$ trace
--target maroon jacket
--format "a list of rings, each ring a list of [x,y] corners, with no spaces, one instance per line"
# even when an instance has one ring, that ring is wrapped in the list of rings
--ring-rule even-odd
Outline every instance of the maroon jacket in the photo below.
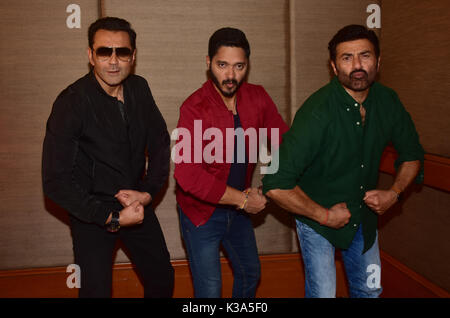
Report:
[[[227,143],[226,128],[234,129],[233,113],[228,110],[212,81],[208,80],[183,103],[180,109],[180,116],[177,128],[189,131],[191,140],[185,140],[180,131],[174,151],[187,160],[175,164],[174,176],[177,182],[176,193],[176,199],[182,210],[194,224],[198,226],[206,223],[214,211],[226,189],[231,163],[226,161],[227,155],[231,152],[232,159],[234,148],[232,141]],[[249,142],[249,137],[246,137],[246,153],[250,154],[259,145],[259,128],[267,128],[267,140],[270,145],[271,128],[279,128],[279,144],[282,136],[288,129],[272,100],[262,86],[250,84],[244,82],[237,92],[237,108],[242,126],[245,132],[249,128],[255,128],[258,142]],[[208,164],[202,156],[201,163],[194,155],[195,143],[194,138],[201,141],[201,153],[203,153],[205,146],[215,141],[214,137],[209,140],[204,140],[203,134],[207,128],[217,128],[221,131],[223,138],[223,154],[219,154],[222,159]],[[250,159],[246,175],[246,188],[250,186],[253,171],[256,165],[255,160]],[[196,130],[194,126],[194,120],[201,120],[201,131],[197,122]],[[183,148],[182,144],[188,145],[190,141],[191,149]],[[187,157],[183,150],[190,150]]]

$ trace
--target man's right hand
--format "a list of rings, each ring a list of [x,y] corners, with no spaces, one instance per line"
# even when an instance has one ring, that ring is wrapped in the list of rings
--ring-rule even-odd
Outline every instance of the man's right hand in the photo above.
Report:
[[[221,198],[218,203],[225,205],[233,205],[238,209],[242,209],[248,213],[255,214],[259,212],[264,209],[267,201],[266,197],[262,194],[262,190],[257,188],[249,188],[243,192],[234,188],[227,186],[225,192]],[[247,195],[244,193],[248,193]]]
[[[142,223],[144,218],[144,207],[139,201],[135,201],[120,211],[120,216],[119,220],[120,226],[130,226]]]
[[[262,194],[262,190],[257,188],[250,188],[252,189],[247,189],[248,193],[248,198],[246,203],[243,208],[247,213],[256,214],[258,213],[265,208],[267,201],[266,197]]]
[[[342,202],[335,205],[330,208],[328,213],[329,213],[327,222],[323,225],[333,228],[337,229],[341,228],[346,225],[349,221],[351,216],[351,214],[347,207],[346,203]]]

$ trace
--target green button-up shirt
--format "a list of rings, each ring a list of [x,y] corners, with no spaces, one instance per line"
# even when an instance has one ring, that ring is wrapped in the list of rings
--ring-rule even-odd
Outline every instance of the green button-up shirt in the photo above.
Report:
[[[363,200],[365,192],[376,188],[381,157],[387,143],[392,142],[399,155],[395,164],[397,168],[403,161],[423,160],[424,154],[413,122],[394,91],[376,82],[371,87],[363,105],[366,111],[364,124],[360,114],[360,105],[345,90],[335,76],[331,82],[310,96],[297,112],[291,128],[284,136],[279,151],[279,172],[263,177],[263,193],[273,189],[292,189],[297,185],[313,200],[324,207],[329,208],[338,203],[345,202],[352,216],[348,224],[342,228],[336,229],[321,225],[317,222],[304,216],[295,216],[302,222],[308,225],[332,243],[335,247],[346,249],[351,243],[358,227],[362,224],[365,248],[364,252],[373,245],[376,236],[377,222],[377,214],[368,208]],[[423,181],[423,168],[416,181]]]

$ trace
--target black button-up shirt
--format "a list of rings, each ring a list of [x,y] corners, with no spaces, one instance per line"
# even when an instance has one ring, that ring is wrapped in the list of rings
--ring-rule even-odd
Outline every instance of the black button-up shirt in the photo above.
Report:
[[[81,221],[103,225],[112,210],[122,210],[121,204],[113,197],[120,189],[130,189],[150,193],[153,198],[166,182],[169,172],[170,140],[165,121],[156,105],[146,80],[138,75],[131,75],[123,82],[124,104],[122,115],[116,98],[109,95],[104,91],[91,72],[68,87],[57,97],[47,123],[46,134],[43,147],[43,159],[42,168],[44,193],[51,199]],[[146,156],[148,160],[148,165],[146,170]]]

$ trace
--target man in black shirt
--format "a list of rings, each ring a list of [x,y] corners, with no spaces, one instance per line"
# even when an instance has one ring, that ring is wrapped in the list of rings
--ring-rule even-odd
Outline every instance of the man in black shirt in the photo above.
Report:
[[[169,170],[170,140],[165,121],[158,109],[145,79],[131,73],[135,60],[135,33],[128,22],[122,19],[108,17],[96,21],[89,28],[89,43],[88,54],[92,71],[66,88],[56,99],[47,126],[43,149],[43,192],[56,203],[69,212],[71,225],[75,263],[80,266],[81,280],[80,297],[110,297],[112,281],[112,256],[116,240],[120,238],[128,249],[130,257],[142,278],[145,297],[171,297],[173,289],[173,270],[162,231],[150,203],[166,182]],[[148,160],[146,169],[146,155]]]

